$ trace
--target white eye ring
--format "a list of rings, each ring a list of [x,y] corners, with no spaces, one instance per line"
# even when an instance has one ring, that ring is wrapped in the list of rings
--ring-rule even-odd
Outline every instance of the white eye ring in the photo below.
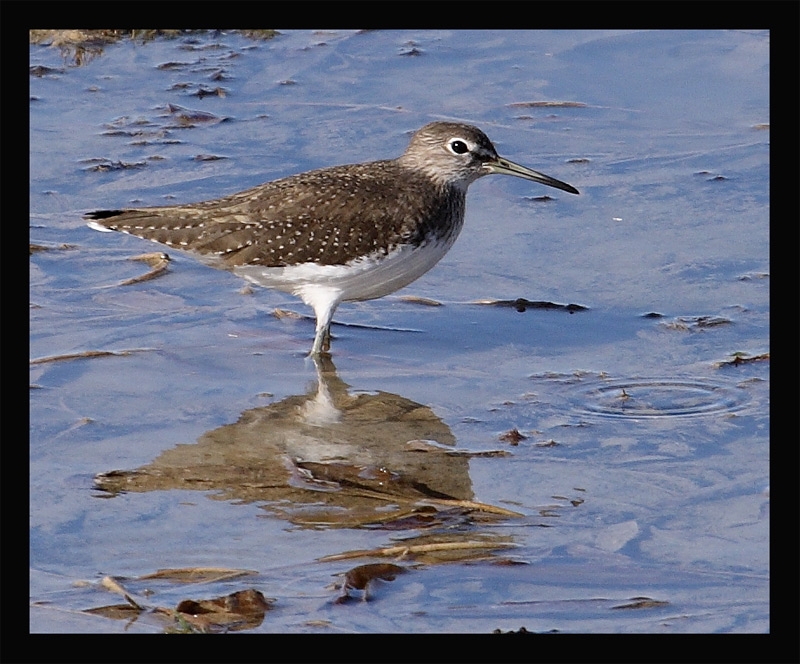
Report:
[[[470,152],[470,144],[466,140],[458,138],[451,138],[447,143],[447,147],[450,152],[457,155],[462,155]]]

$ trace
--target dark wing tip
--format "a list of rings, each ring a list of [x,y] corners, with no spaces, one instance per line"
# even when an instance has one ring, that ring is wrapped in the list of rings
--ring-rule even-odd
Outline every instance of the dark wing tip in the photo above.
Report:
[[[124,210],[97,210],[85,214],[84,217],[86,219],[101,220],[120,215],[126,211]]]

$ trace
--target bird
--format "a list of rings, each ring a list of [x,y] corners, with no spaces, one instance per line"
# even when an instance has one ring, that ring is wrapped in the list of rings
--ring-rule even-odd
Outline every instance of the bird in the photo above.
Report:
[[[380,298],[403,288],[430,270],[450,249],[463,227],[467,189],[475,180],[490,174],[506,174],[579,195],[579,191],[571,185],[501,157],[484,131],[466,123],[435,121],[415,131],[404,153],[398,158],[323,168],[278,179],[222,198],[190,204],[92,211],[84,215],[92,229],[108,232],[117,231],[144,238],[190,254],[213,267],[228,270],[250,282],[295,295],[312,308],[317,321],[310,356],[330,352],[332,316],[340,303]]]

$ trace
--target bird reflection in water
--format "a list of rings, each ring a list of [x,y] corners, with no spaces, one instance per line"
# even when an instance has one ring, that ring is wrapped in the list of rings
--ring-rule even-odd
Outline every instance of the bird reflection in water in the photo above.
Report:
[[[473,498],[468,456],[454,450],[456,439],[448,426],[428,407],[389,392],[355,392],[340,378],[328,354],[313,358],[317,379],[306,394],[289,396],[273,404],[244,411],[237,422],[206,432],[194,444],[181,444],[165,451],[151,463],[132,471],[112,471],[96,475],[95,487],[107,494],[173,489],[213,491],[212,498],[263,503],[264,508],[300,525],[346,527],[410,519],[409,527],[443,511],[470,512],[458,503],[469,505]]]

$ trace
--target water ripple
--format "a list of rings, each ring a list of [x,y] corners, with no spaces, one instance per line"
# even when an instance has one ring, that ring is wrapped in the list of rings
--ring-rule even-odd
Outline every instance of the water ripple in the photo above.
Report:
[[[746,400],[746,394],[729,386],[707,380],[687,379],[617,379],[593,386],[581,385],[577,396],[577,408],[586,413],[610,417],[642,419],[648,418],[685,417],[732,412],[742,408]]]

